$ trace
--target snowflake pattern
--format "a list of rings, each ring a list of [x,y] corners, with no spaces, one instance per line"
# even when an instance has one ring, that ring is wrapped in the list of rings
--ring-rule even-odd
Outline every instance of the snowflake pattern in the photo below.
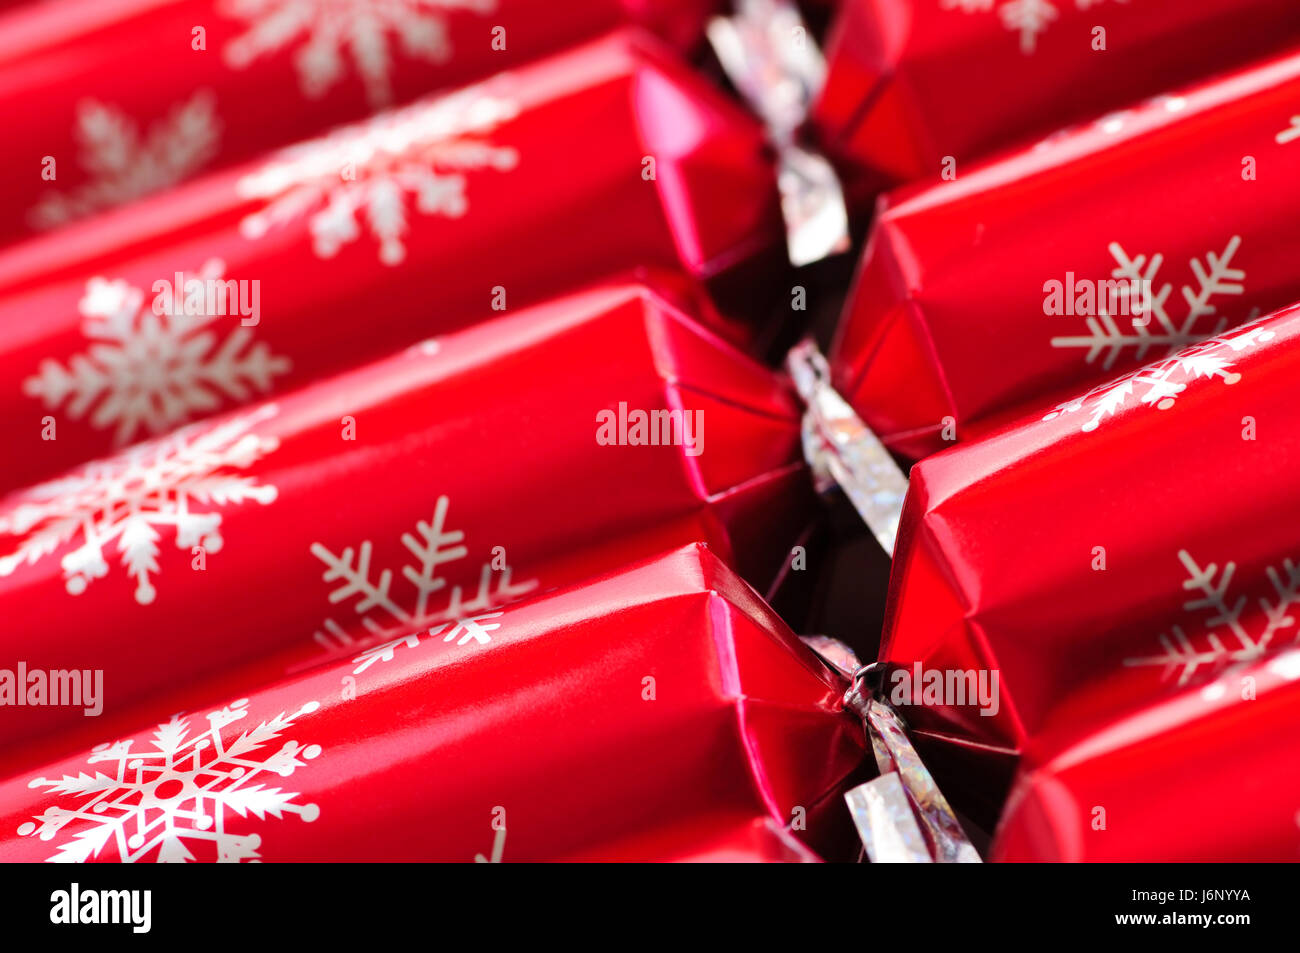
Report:
[[[228,66],[243,70],[254,61],[300,43],[294,60],[302,93],[310,98],[319,98],[345,77],[344,54],[350,54],[372,109],[392,102],[390,34],[406,55],[436,64],[446,62],[452,54],[447,27],[447,16],[460,10],[484,16],[495,11],[498,0],[219,0],[218,13],[248,24],[248,31],[227,43],[222,54]]]
[[[80,537],[81,543],[62,557],[61,563],[67,591],[74,595],[84,592],[90,582],[109,573],[104,549],[114,541],[128,575],[136,581],[134,597],[143,606],[156,598],[153,576],[159,572],[159,527],[174,527],[176,547],[185,551],[199,545],[210,554],[222,549],[221,512],[197,512],[194,505],[217,506],[253,501],[266,505],[276,500],[277,488],[229,471],[246,468],[278,447],[278,439],[252,433],[252,427],[276,414],[276,406],[266,405],[255,412],[212,425],[192,425],[160,439],[132,447],[115,458],[94,462],[58,479],[31,487],[15,495],[0,515],[0,551],[12,547],[0,560],[0,577],[12,574],[21,564],[33,564]]]
[[[1265,654],[1279,634],[1295,627],[1295,618],[1287,612],[1300,602],[1300,566],[1286,558],[1279,567],[1269,566],[1265,572],[1273,591],[1271,596],[1263,596],[1256,600],[1263,617],[1253,634],[1243,618],[1249,599],[1244,594],[1234,600],[1228,595],[1237,569],[1235,562],[1228,562],[1220,569],[1214,562],[1202,568],[1186,550],[1180,550],[1178,556],[1188,575],[1182,588],[1200,595],[1184,603],[1184,611],[1205,613],[1203,636],[1198,641],[1190,637],[1177,623],[1157,638],[1161,651],[1156,655],[1124,659],[1125,666],[1156,666],[1162,668],[1161,679],[1168,680],[1176,674],[1178,686],[1186,685],[1203,667],[1218,668],[1231,663],[1254,660]]]
[[[422,638],[433,639],[442,634],[444,642],[455,642],[459,647],[470,643],[487,644],[491,642],[490,633],[501,628],[501,623],[487,621],[503,616],[504,612],[498,611],[443,623],[428,629],[402,636],[369,648],[351,660],[358,665],[353,671],[354,675],[362,674],[377,662],[390,662],[395,658],[395,650],[404,646],[413,649],[418,647]]]
[[[1053,337],[1050,344],[1057,348],[1086,348],[1085,363],[1092,363],[1104,353],[1103,369],[1109,369],[1126,349],[1133,348],[1135,359],[1141,360],[1152,347],[1164,347],[1168,356],[1192,343],[1223,332],[1229,323],[1227,318],[1216,315],[1215,295],[1240,295],[1244,293],[1245,271],[1231,267],[1232,259],[1240,248],[1242,238],[1234,234],[1221,254],[1207,253],[1205,265],[1195,257],[1188,262],[1197,284],[1180,287],[1187,311],[1180,325],[1168,314],[1167,306],[1173,287],[1169,282],[1157,285],[1157,275],[1163,263],[1163,254],[1129,256],[1116,241],[1107,246],[1117,264],[1110,274],[1120,281],[1119,292],[1133,314],[1151,312],[1145,320],[1131,319],[1131,332],[1121,328],[1114,317],[1101,307],[1099,316],[1086,319],[1089,335]],[[1135,288],[1147,289],[1142,296],[1150,300],[1134,302],[1129,292]],[[1206,329],[1202,319],[1215,319],[1214,325]],[[1152,319],[1156,322],[1155,334],[1150,330]]]
[[[376,577],[371,568],[372,542],[363,540],[358,549],[347,547],[338,555],[321,543],[312,543],[311,552],[326,566],[322,579],[333,587],[328,598],[333,606],[353,599],[358,624],[346,627],[329,618],[312,637],[329,652],[368,650],[352,660],[360,664],[356,674],[378,661],[391,661],[394,650],[404,645],[415,649],[421,637],[441,637],[447,642],[487,644],[490,632],[501,626],[487,621],[501,614],[488,611],[533,591],[539,584],[536,579],[514,583],[509,565],[494,569],[491,561],[483,563],[476,592],[468,597],[460,585],[453,585],[435,607],[432,597],[448,588],[448,580],[440,574],[440,567],[468,557],[464,531],[446,529],[449,498],[441,495],[436,502],[431,522],[417,521],[415,533],[404,533],[400,540],[414,559],[400,569],[415,597],[404,604],[393,592],[393,570],[384,568]]]
[[[252,781],[269,772],[285,779],[321,754],[321,746],[288,741],[272,752],[265,748],[303,716],[317,711],[319,702],[311,701],[292,713],[283,712],[232,739],[223,736],[223,728],[248,716],[247,698],[207,714],[208,729],[190,737],[190,721],[178,714],[156,728],[150,751],[132,751],[135,738],[98,745],[87,758],[88,765],[111,765],[108,775],[100,769],[55,780],[38,777],[29,782],[29,788],[47,788],[53,793],[81,800],[74,808],[55,804],[18,828],[17,834],[51,841],[68,827],[72,835],[47,862],[79,863],[100,857],[111,842],[120,861],[190,862],[196,859],[191,848],[201,848],[207,861],[238,862],[259,859],[260,834],[235,834],[226,829],[233,816],[281,819],[290,813],[309,823],[319,818],[318,805],[296,803],[297,794]]]
[[[1065,415],[1083,412],[1088,416],[1081,429],[1084,433],[1098,430],[1102,422],[1130,406],[1143,405],[1163,410],[1172,407],[1192,381],[1199,379],[1218,379],[1228,386],[1237,383],[1242,376],[1233,369],[1232,356],[1273,340],[1275,333],[1259,325],[1242,327],[1227,335],[1195,344],[1174,355],[1092,389],[1079,397],[1058,405],[1042,419],[1046,421]]]
[[[517,165],[518,154],[514,148],[493,146],[482,137],[517,115],[518,106],[479,87],[391,112],[285,151],[265,168],[236,183],[241,197],[266,200],[266,207],[243,218],[240,231],[253,241],[275,228],[307,214],[315,255],[327,259],[358,238],[362,218],[379,244],[380,261],[393,266],[404,260],[408,194],[412,196],[417,213],[459,218],[468,211],[466,170],[508,171]]]
[[[1031,55],[1036,51],[1038,39],[1060,15],[1056,7],[1050,0],[1000,0],[995,8],[1004,27],[1018,36],[1020,52],[1025,55]],[[941,9],[958,10],[968,14],[994,11],[996,0],[940,0]],[[1086,10],[1103,2],[1103,0],[1074,0],[1077,10]],[[1126,4],[1129,0],[1114,0]]]
[[[186,180],[217,156],[221,126],[216,114],[215,96],[209,91],[201,89],[142,134],[138,124],[118,109],[90,99],[80,102],[74,132],[80,151],[80,162],[90,180],[75,191],[47,193],[28,214],[32,227],[45,230],[142,197]]]
[[[114,441],[120,448],[133,440],[142,429],[153,435],[165,433],[201,414],[217,411],[226,399],[237,404],[270,390],[275,375],[286,373],[292,366],[287,358],[273,355],[265,343],[253,341],[253,332],[240,324],[220,342],[211,326],[229,310],[223,300],[201,294],[155,307],[146,303],[145,292],[126,281],[91,277],[78,307],[84,319],[81,332],[91,344],[86,352],[73,356],[66,367],[54,359],[43,360],[36,374],[23,382],[26,395],[40,399],[51,412],[66,404],[73,419],[86,418],[97,429],[115,426]],[[192,275],[179,274],[181,289],[197,280],[201,287],[213,287],[224,276],[224,262],[213,259]]]

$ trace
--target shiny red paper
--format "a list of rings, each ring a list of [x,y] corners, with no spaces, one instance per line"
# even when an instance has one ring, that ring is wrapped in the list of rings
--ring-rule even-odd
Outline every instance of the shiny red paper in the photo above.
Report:
[[[530,0],[330,0],[54,0],[8,12],[0,21],[0,101],[5,102],[8,146],[0,157],[0,242],[61,225],[320,132],[426,93],[511,69],[624,24],[644,24],[683,49],[697,41],[716,0],[567,0],[562,5]]]
[[[1033,400],[1072,393],[1246,320],[1300,300],[1300,127],[1293,118],[1300,93],[1300,53],[1278,58],[1177,95],[1162,97],[1045,140],[1036,146],[959,174],[956,180],[887,196],[863,258],[831,356],[835,385],[891,450],[915,459],[983,431]]]
[[[248,683],[249,674],[226,673],[189,698],[184,715],[156,702],[146,720],[94,747],[62,759],[30,766],[0,783],[0,860],[251,861],[816,860],[810,848],[843,852],[848,816],[840,797],[866,756],[861,722],[839,704],[845,686],[808,651],[761,599],[704,547],[692,546],[464,623],[406,635],[353,657],[264,685]]]
[[[1087,689],[1096,718],[1143,704],[1296,640],[1300,581],[1293,528],[1300,514],[1294,479],[1300,448],[1295,399],[1300,309],[1291,308],[1180,352],[983,438],[928,458],[913,467],[898,540],[880,658],[892,664],[885,691],[901,683],[921,693],[930,673],[996,676],[999,685],[990,705],[949,691],[900,701],[905,719],[922,734],[990,756],[1019,752],[1065,700]]]
[[[1209,683],[1107,719],[1091,718],[1069,706],[1054,715],[1048,728],[1030,747],[992,848],[992,859],[1001,861],[1102,862],[1294,862],[1300,859],[1300,827],[1297,823],[1297,791],[1300,787],[1300,650],[1289,649],[1238,666]]]
[[[812,118],[829,153],[843,161],[851,188],[862,201],[889,184],[941,175],[946,160],[954,161],[960,177],[969,163],[1001,148],[1258,58],[1300,39],[1300,9],[1290,0],[964,0],[848,0],[841,4],[826,44],[827,80]]]
[[[102,670],[108,707],[289,643],[314,642],[319,653],[348,652],[361,640],[474,614],[684,542],[704,541],[761,587],[775,576],[814,514],[806,469],[799,456],[799,410],[786,382],[712,335],[644,285],[611,285],[563,298],[478,327],[416,345],[403,353],[285,396],[192,426],[14,494],[0,505],[0,658],[34,668]],[[69,708],[0,709],[0,744],[38,737],[83,716]]]
[[[98,455],[218,411],[263,398],[421,340],[640,265],[675,270],[691,279],[723,281],[783,255],[784,230],[763,131],[752,118],[642,36],[626,32],[450,95],[424,101],[0,254],[0,440],[12,453],[0,490],[34,482]],[[743,332],[719,317],[713,324],[738,337]]]

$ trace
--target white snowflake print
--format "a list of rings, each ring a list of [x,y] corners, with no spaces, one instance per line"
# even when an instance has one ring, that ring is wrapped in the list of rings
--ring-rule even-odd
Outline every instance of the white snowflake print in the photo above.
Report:
[[[491,145],[483,137],[518,114],[517,104],[474,87],[452,95],[405,107],[285,151],[262,170],[243,178],[236,184],[241,197],[268,200],[265,208],[242,219],[241,232],[254,241],[275,227],[307,215],[315,255],[328,259],[359,237],[362,219],[378,242],[380,262],[394,266],[404,260],[408,194],[414,197],[415,212],[458,219],[468,211],[466,170],[508,171],[516,166],[519,157],[515,149]]]
[[[1059,17],[1058,8],[1049,0],[998,0],[997,13],[1004,27],[1018,36],[1020,52],[1028,56],[1036,51],[1039,36],[1047,30]],[[994,0],[940,0],[940,8],[968,13],[992,12],[995,8]],[[1105,0],[1075,0],[1076,9],[1088,10]],[[1129,0],[1114,0],[1126,4]]]
[[[354,675],[362,674],[377,662],[389,662],[394,659],[396,650],[404,646],[412,649],[417,648],[422,638],[434,639],[443,635],[443,642],[455,642],[459,647],[470,643],[487,644],[491,641],[490,633],[501,628],[501,623],[488,621],[500,617],[505,613],[498,611],[443,623],[425,630],[402,636],[372,647],[351,660],[358,665],[353,671]]]
[[[1092,432],[1098,429],[1103,421],[1131,406],[1142,405],[1163,410],[1171,408],[1191,383],[1199,379],[1218,379],[1227,385],[1236,384],[1242,376],[1233,369],[1232,356],[1271,341],[1276,336],[1272,330],[1257,325],[1240,328],[1224,336],[1194,344],[1175,355],[1094,388],[1082,396],[1058,405],[1042,419],[1048,421],[1067,414],[1084,413],[1087,418],[1081,428],[1083,432]]]
[[[18,828],[18,834],[50,841],[66,829],[72,838],[60,844],[49,862],[79,863],[99,858],[111,844],[120,862],[250,861],[259,858],[260,834],[235,834],[226,829],[232,818],[297,816],[306,823],[319,817],[318,805],[296,803],[298,794],[269,786],[258,777],[269,773],[285,779],[321,754],[321,746],[287,741],[272,751],[267,746],[305,715],[315,712],[320,704],[312,700],[293,713],[282,713],[231,739],[222,730],[247,716],[247,698],[206,715],[207,729],[191,737],[189,720],[179,715],[158,726],[149,751],[133,751],[136,738],[96,746],[86,760],[89,765],[110,765],[108,774],[97,767],[93,774],[65,775],[59,780],[36,777],[28,785],[79,800],[75,806],[54,805]],[[204,854],[197,859],[192,848]]]
[[[414,649],[420,634],[439,635],[462,646],[473,642],[487,644],[488,633],[501,625],[483,621],[497,616],[487,611],[519,598],[538,587],[537,579],[513,583],[512,570],[506,563],[495,569],[491,561],[482,564],[476,591],[468,596],[459,584],[448,588],[448,580],[440,574],[440,567],[468,557],[464,531],[446,529],[449,498],[443,495],[437,499],[431,522],[417,521],[415,533],[404,533],[400,540],[413,559],[400,569],[413,597],[405,600],[393,593],[393,570],[384,569],[375,575],[371,568],[372,542],[364,540],[356,550],[349,546],[337,555],[322,543],[312,543],[311,552],[326,566],[322,579],[334,587],[327,598],[335,605],[354,599],[358,625],[344,627],[330,618],[312,637],[329,651],[356,650],[388,639],[388,643],[371,650],[382,660],[391,660],[392,651],[402,643]],[[454,620],[455,624],[449,633],[444,623]],[[447,590],[445,599],[439,595],[436,605],[432,597]]]
[[[126,203],[186,180],[217,156],[221,126],[216,114],[215,98],[210,91],[200,90],[143,133],[136,122],[116,108],[88,99],[79,103],[75,134],[80,151],[80,162],[90,181],[69,193],[47,193],[29,213],[29,222],[37,229],[52,228],[108,208]]]
[[[252,501],[267,505],[276,500],[276,488],[237,473],[278,448],[278,439],[254,434],[253,427],[277,413],[274,405],[212,425],[191,425],[165,437],[132,447],[115,457],[89,464],[66,476],[23,490],[9,499],[0,519],[0,575],[11,575],[21,564],[32,564],[77,539],[81,542],[60,560],[68,593],[82,594],[92,580],[105,577],[109,569],[104,549],[114,542],[127,574],[136,581],[134,599],[141,604],[151,604],[157,596],[153,576],[159,572],[159,527],[174,527],[176,547],[188,551],[198,545],[211,554],[222,549],[221,512],[196,512],[194,506],[215,507]]]
[[[1129,318],[1130,328],[1121,328],[1115,317],[1107,312],[1098,293],[1099,316],[1086,318],[1089,335],[1053,337],[1050,344],[1057,348],[1086,348],[1085,363],[1091,363],[1104,354],[1103,368],[1109,369],[1123,352],[1132,348],[1134,358],[1141,360],[1151,348],[1164,348],[1166,354],[1171,354],[1195,342],[1223,332],[1229,323],[1227,318],[1218,316],[1214,296],[1238,296],[1244,293],[1245,271],[1231,267],[1232,260],[1240,248],[1242,237],[1233,235],[1221,254],[1207,253],[1205,265],[1197,257],[1189,260],[1189,267],[1197,282],[1180,287],[1187,310],[1180,324],[1168,314],[1167,305],[1174,286],[1168,282],[1157,284],[1157,276],[1164,260],[1162,254],[1129,256],[1118,242],[1111,242],[1108,249],[1117,264],[1110,274],[1119,282],[1118,292],[1135,315],[1141,308],[1142,318]],[[1133,301],[1131,292],[1135,287],[1147,290],[1138,296],[1149,300]],[[1206,327],[1204,319],[1213,319],[1214,325]]]
[[[1125,666],[1156,666],[1162,669],[1162,681],[1177,676],[1177,685],[1186,685],[1204,666],[1214,670],[1230,663],[1257,659],[1272,647],[1278,635],[1295,627],[1295,618],[1287,613],[1300,602],[1300,568],[1291,559],[1284,559],[1279,567],[1269,566],[1266,572],[1273,594],[1257,599],[1261,615],[1254,618],[1258,623],[1253,633],[1244,614],[1250,600],[1244,595],[1232,599],[1229,594],[1237,566],[1230,561],[1220,569],[1214,562],[1202,568],[1186,550],[1180,550],[1178,556],[1188,575],[1182,588],[1200,595],[1184,603],[1185,611],[1205,613],[1203,634],[1197,639],[1190,638],[1183,628],[1176,624],[1157,638],[1161,652],[1155,655],[1125,659]]]
[[[452,54],[447,27],[448,15],[461,11],[482,15],[495,12],[498,0],[218,0],[218,13],[248,23],[249,31],[227,43],[222,53],[228,66],[241,70],[256,60],[296,45],[295,64],[303,94],[317,99],[342,80],[346,72],[345,55],[349,55],[364,86],[369,104],[376,109],[392,101],[390,34],[405,55],[436,64],[446,62]]]
[[[253,330],[240,324],[221,341],[211,325],[232,310],[217,296],[195,295],[156,307],[146,301],[145,291],[123,280],[92,277],[78,306],[83,319],[82,332],[90,344],[85,352],[72,357],[66,366],[50,358],[22,385],[26,395],[40,399],[51,412],[65,405],[73,419],[87,418],[96,429],[114,427],[114,442],[120,448],[142,433],[163,434],[199,415],[219,410],[225,400],[238,405],[270,390],[274,376],[290,370],[289,359],[273,355],[265,343],[253,342]],[[224,263],[214,258],[194,274],[180,274],[181,284],[209,287],[223,285]]]

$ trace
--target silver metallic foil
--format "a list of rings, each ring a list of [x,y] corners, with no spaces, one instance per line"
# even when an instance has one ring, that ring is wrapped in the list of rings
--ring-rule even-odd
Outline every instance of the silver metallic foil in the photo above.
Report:
[[[831,385],[829,367],[813,341],[807,340],[792,349],[786,361],[787,368],[806,407],[803,422],[803,449],[819,491],[824,492],[833,485],[841,488],[885,551],[892,555],[907,487],[907,477],[880,441]]]
[[[907,737],[904,723],[891,706],[874,696],[866,685],[867,677],[881,665],[861,666],[850,647],[822,635],[802,639],[824,662],[851,682],[843,700],[846,708],[861,716],[881,776],[846,792],[845,800],[871,862],[982,863],[947,801]]]
[[[737,0],[735,16],[712,18],[708,28],[709,41],[734,86],[764,122],[777,153],[777,182],[786,224],[788,257],[797,268],[849,249],[850,241],[847,207],[838,177],[826,159],[796,145],[795,138],[825,80],[826,62],[793,3],[788,0]]]
[[[924,838],[914,816],[908,796],[898,775],[890,773],[851,789],[845,795],[850,813],[870,861],[874,863],[931,863],[932,859]]]

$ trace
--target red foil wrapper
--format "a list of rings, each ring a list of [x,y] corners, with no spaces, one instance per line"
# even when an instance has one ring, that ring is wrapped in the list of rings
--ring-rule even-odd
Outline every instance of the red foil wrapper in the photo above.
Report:
[[[6,618],[0,658],[36,669],[102,669],[108,706],[288,643],[314,640],[319,652],[350,651],[360,641],[482,611],[684,542],[705,541],[760,586],[774,578],[814,514],[806,469],[799,457],[799,415],[794,396],[779,377],[710,334],[644,285],[604,286],[446,337],[289,395],[189,427],[12,495],[0,505],[0,606]],[[0,743],[38,735],[82,716],[65,708],[9,709],[0,722]]]
[[[226,673],[188,700],[184,715],[160,702],[123,733],[106,723],[108,741],[55,761],[28,766],[0,784],[0,859],[7,861],[245,861],[810,860],[817,850],[843,850],[848,816],[839,794],[852,782],[866,754],[860,721],[839,703],[845,686],[809,652],[755,593],[702,546],[693,546],[487,615],[407,635],[353,657],[259,687],[248,673]]]
[[[827,150],[845,164],[849,184],[860,200],[893,183],[940,175],[945,160],[954,160],[960,176],[964,165],[995,150],[1276,51],[1300,37],[1300,9],[1290,0],[1179,0],[1175,2],[1107,0],[846,0],[840,7],[826,44],[827,81],[812,117]]]
[[[1300,208],[1300,53],[1109,116],[958,176],[957,180],[887,196],[862,261],[831,356],[834,384],[891,450],[914,459],[994,426],[1029,401],[1074,392],[1300,298],[1300,233],[1295,212]]]
[[[0,254],[0,413],[0,442],[12,449],[3,489],[31,483],[122,445],[383,355],[422,339],[638,266],[672,269],[692,279],[724,281],[783,257],[784,230],[763,131],[753,119],[647,40],[627,32],[441,98],[427,100]],[[731,322],[715,319],[715,326],[740,337]]]
[[[1296,640],[1300,584],[1294,531],[1300,508],[1294,488],[1300,441],[1295,399],[1300,311],[1294,307],[1194,346],[983,438],[928,458],[913,467],[899,534],[880,658],[893,668],[885,682],[886,695],[920,734],[962,748],[975,759],[1009,757],[1040,731],[1053,710],[1086,687],[1096,718],[1143,704]]]
[[[697,41],[715,0],[571,0],[559,5],[531,0],[329,0],[57,0],[9,12],[0,21],[0,98],[10,106],[4,122],[11,144],[0,158],[0,241],[55,227],[192,178],[196,173],[243,160],[439,88],[462,84],[524,63],[624,24],[642,24],[683,48]]]
[[[1031,745],[992,848],[992,858],[1003,861],[1102,862],[1294,862],[1300,858],[1296,792],[1300,785],[1300,650],[1291,649],[1239,666],[1208,684],[1104,720],[1078,715],[1068,707],[1052,717],[1051,726]]]

